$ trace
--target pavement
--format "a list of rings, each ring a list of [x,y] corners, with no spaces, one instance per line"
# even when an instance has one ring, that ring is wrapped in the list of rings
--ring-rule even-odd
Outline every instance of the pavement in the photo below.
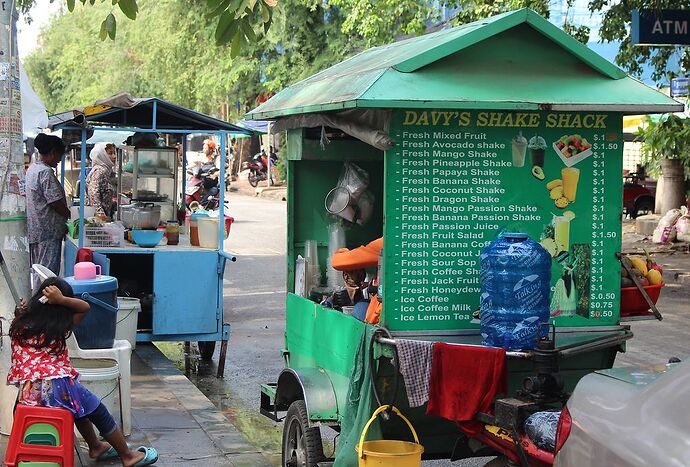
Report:
[[[199,466],[258,467],[272,465],[183,374],[180,370],[153,345],[138,345],[132,356],[132,417],[133,429],[128,441],[133,446],[153,446],[159,451],[159,459],[156,465],[165,466]],[[102,462],[89,461],[84,444],[75,458],[76,466],[121,466],[120,461]],[[4,459],[8,436],[0,436],[0,453]]]

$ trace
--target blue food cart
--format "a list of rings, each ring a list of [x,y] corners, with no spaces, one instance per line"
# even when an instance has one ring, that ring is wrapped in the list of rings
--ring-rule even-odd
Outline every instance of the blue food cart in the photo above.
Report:
[[[81,164],[80,178],[78,235],[66,239],[64,249],[65,275],[72,275],[77,253],[80,248],[86,247],[94,251],[94,261],[102,266],[103,273],[116,277],[120,285],[119,294],[141,297],[142,309],[138,325],[137,342],[170,341],[198,342],[202,358],[211,359],[217,341],[221,342],[217,377],[222,377],[230,328],[223,320],[223,277],[227,261],[235,262],[235,256],[223,250],[224,222],[218,222],[218,244],[214,249],[191,245],[189,236],[181,231],[178,245],[160,245],[154,248],[144,248],[120,238],[110,243],[98,243],[86,224],[85,208],[86,164]],[[113,133],[113,140],[124,131],[141,134],[167,135],[169,140],[182,140],[182,154],[179,158],[177,147],[163,143],[139,152],[135,146],[129,148],[133,157],[129,169],[133,176],[133,185],[127,195],[132,200],[143,200],[142,194],[153,195],[164,186],[168,186],[168,194],[148,199],[162,205],[162,221],[177,220],[180,207],[184,207],[185,177],[187,163],[186,136],[193,133],[214,134],[220,145],[220,173],[219,180],[220,198],[219,219],[225,219],[225,194],[226,144],[229,135],[251,135],[251,131],[195,111],[178,106],[157,98],[142,99],[119,95],[82,110],[63,113],[51,117],[51,129],[61,131],[65,142],[81,141],[81,160],[86,161],[87,141],[94,131]],[[143,168],[141,158],[153,155],[161,162],[154,167]],[[120,157],[119,180],[125,171]],[[117,192],[118,200],[124,194]]]

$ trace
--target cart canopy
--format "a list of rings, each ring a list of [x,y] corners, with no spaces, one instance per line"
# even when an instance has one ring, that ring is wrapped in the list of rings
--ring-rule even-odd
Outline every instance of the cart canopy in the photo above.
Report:
[[[437,108],[577,110],[614,111],[632,114],[682,111],[683,105],[636,80],[530,9],[521,9],[454,28],[445,29],[422,36],[367,50],[310,77],[280,92],[248,114],[249,119],[261,120],[300,114],[358,108]]]
[[[163,132],[167,130],[189,130],[189,132],[208,132],[223,131],[240,134],[253,134],[252,130],[247,129],[187,108],[179,106],[158,98],[134,98],[124,92],[106,99],[97,101],[94,105],[78,110],[74,110],[54,115],[49,118],[49,126],[52,130],[83,125],[126,127],[147,130],[157,130]]]

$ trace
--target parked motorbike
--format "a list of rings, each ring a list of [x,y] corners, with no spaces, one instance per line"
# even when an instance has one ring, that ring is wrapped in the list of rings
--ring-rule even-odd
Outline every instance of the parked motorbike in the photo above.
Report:
[[[218,172],[220,171],[215,167],[209,167],[203,166],[201,167],[196,167],[187,171],[189,176],[185,191],[185,203],[192,211],[199,207],[207,210],[215,210],[219,205]]]
[[[264,150],[254,156],[248,165],[249,170],[248,181],[252,187],[257,187],[259,182],[267,179],[268,167],[268,157]],[[274,168],[277,161],[277,157],[275,154],[271,154],[271,167]],[[275,177],[272,169],[271,173],[271,184],[275,184]]]

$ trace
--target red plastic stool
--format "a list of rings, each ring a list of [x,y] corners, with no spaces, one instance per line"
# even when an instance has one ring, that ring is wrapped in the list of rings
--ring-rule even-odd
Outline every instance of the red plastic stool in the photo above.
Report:
[[[72,467],[74,463],[74,423],[73,414],[65,409],[21,405],[17,405],[12,429],[7,448],[6,457],[4,462],[7,467],[16,467],[20,461],[45,462],[56,462],[65,467]],[[34,423],[46,423],[55,426],[59,434],[59,444],[55,446],[49,446],[30,444],[25,444],[23,440],[26,429]]]

